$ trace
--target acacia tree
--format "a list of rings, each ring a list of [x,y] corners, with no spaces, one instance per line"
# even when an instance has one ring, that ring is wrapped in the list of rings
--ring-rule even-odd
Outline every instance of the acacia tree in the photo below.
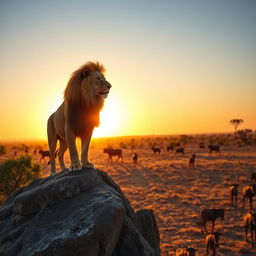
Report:
[[[235,137],[237,134],[237,130],[238,126],[244,122],[243,119],[232,119],[231,121],[230,119],[230,124],[232,124],[234,126],[235,130]]]

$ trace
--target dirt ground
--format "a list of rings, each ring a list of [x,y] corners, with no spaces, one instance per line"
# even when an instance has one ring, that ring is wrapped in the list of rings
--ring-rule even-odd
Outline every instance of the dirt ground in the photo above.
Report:
[[[96,139],[92,142],[89,155],[90,161],[94,163],[96,167],[108,173],[123,190],[135,210],[145,208],[153,210],[156,216],[160,233],[161,249],[161,256],[175,255],[175,249],[187,246],[197,248],[197,255],[205,255],[205,236],[201,232],[199,225],[199,213],[202,208],[222,208],[226,210],[225,219],[222,224],[221,220],[216,220],[216,230],[223,233],[220,239],[220,245],[217,251],[217,255],[222,256],[251,256],[256,255],[256,251],[245,239],[242,217],[249,209],[248,202],[242,209],[242,197],[241,193],[242,187],[249,184],[251,173],[256,171],[256,146],[240,146],[228,144],[222,146],[220,155],[213,154],[209,155],[207,148],[201,149],[196,142],[185,145],[185,155],[175,154],[175,152],[166,152],[167,139],[163,140],[159,144],[161,148],[161,154],[153,154],[150,145],[157,144],[158,139],[154,136],[152,142],[151,138],[141,140],[130,138],[126,141],[122,139]],[[50,168],[47,164],[48,160],[40,160],[39,149],[47,149],[46,142],[13,144],[6,145],[7,155],[0,158],[12,157],[16,152],[16,156],[26,153],[30,154],[35,162],[41,163],[44,177],[48,175]],[[123,161],[108,162],[107,155],[103,155],[103,147],[123,147]],[[238,207],[231,206],[230,200],[229,185],[233,182],[239,182]],[[188,167],[188,158],[192,152],[196,154],[195,168]],[[138,155],[138,163],[134,164],[131,157],[135,151]],[[70,156],[66,153],[65,158],[68,166]],[[253,202],[254,212],[256,207],[256,202]],[[207,226],[210,231],[210,222]]]

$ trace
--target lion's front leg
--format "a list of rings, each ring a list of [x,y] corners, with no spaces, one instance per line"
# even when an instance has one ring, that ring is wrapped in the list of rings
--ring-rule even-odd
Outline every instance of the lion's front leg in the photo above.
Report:
[[[92,130],[85,136],[81,137],[81,143],[82,141],[81,145],[82,147],[81,151],[81,155],[82,167],[87,168],[94,168],[94,166],[92,162],[91,164],[88,160],[88,152],[91,138],[93,130]]]
[[[76,146],[76,137],[74,133],[70,128],[66,127],[65,132],[66,130],[66,137],[69,150],[70,154],[71,163],[70,168],[71,171],[76,171],[81,169],[81,164],[79,160],[78,152]]]

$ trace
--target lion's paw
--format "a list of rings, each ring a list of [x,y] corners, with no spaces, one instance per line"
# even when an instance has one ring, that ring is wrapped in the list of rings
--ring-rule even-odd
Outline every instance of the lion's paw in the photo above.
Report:
[[[95,164],[91,163],[87,162],[89,163],[83,164],[83,168],[88,169],[94,169],[94,165]]]
[[[80,162],[76,162],[78,163],[71,163],[69,170],[70,168],[70,171],[78,171],[82,169]]]

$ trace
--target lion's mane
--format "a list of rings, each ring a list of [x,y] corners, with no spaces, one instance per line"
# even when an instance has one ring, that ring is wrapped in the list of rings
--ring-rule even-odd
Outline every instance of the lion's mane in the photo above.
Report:
[[[95,71],[98,71],[103,74],[105,71],[105,67],[98,62],[88,62],[72,73],[71,77],[68,83],[64,93],[64,100],[67,108],[68,108],[66,113],[68,116],[64,118],[69,122],[69,127],[75,132],[76,136],[86,135],[90,130],[99,125],[99,113],[103,106],[104,101],[100,98],[95,97],[94,92],[92,86],[94,81],[90,81],[90,74]]]

